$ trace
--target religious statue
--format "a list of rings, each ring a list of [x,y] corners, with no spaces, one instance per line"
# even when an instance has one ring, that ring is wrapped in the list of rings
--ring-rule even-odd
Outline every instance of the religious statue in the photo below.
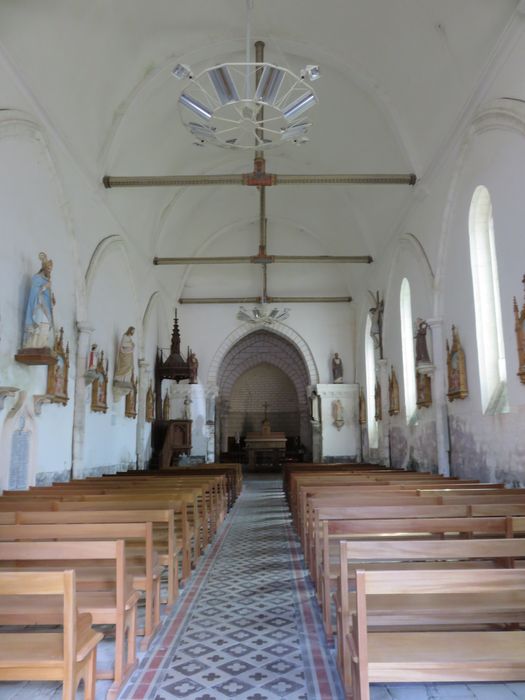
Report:
[[[198,368],[199,364],[198,360],[194,352],[190,350],[188,358],[188,364],[190,372],[190,383],[193,384],[197,383]]]
[[[91,411],[105,413],[108,409],[107,402],[108,367],[108,362],[104,360],[104,352],[102,349],[97,355],[97,364],[94,378],[91,389]]]
[[[145,421],[151,423],[154,419],[154,394],[153,389],[151,383],[150,384],[146,396]]]
[[[343,379],[343,365],[342,361],[337,352],[335,352],[332,361],[332,371],[333,383],[342,383]]]
[[[418,408],[428,407],[432,405],[431,378],[429,375],[416,370],[416,404]]]
[[[428,326],[427,322],[419,317],[416,321],[415,350],[415,355],[416,365],[431,365],[431,360],[427,348],[426,337]]]
[[[171,405],[170,404],[169,392],[167,390],[162,405],[162,416],[163,420],[170,420]]]
[[[371,317],[370,335],[374,342],[374,346],[379,352],[379,359],[383,359],[383,347],[382,336],[383,322],[384,300],[380,298],[380,293],[378,290],[375,294],[370,291],[369,292],[375,305],[369,309],[370,319]]]
[[[391,368],[391,373],[389,379],[389,415],[391,416],[399,414],[400,410],[399,386],[395,370],[393,366]]]
[[[447,395],[450,402],[456,399],[465,399],[468,395],[468,388],[465,355],[460,340],[457,329],[453,324],[452,329],[452,345],[449,347],[448,339],[446,342],[448,379],[448,390]]]
[[[30,290],[25,312],[22,348],[49,348],[51,344],[51,337],[53,330],[53,307],[56,301],[51,288],[51,274],[53,266],[53,261],[49,259],[45,253],[41,252],[39,256],[41,263],[41,269],[32,277]]]
[[[342,403],[340,399],[335,399],[337,400],[332,401],[332,410],[333,424],[339,432],[344,424],[344,411]]]
[[[87,366],[88,371],[92,370],[96,370],[98,359],[97,344],[93,343],[91,346],[88,356],[88,368]]]
[[[116,364],[114,379],[117,382],[130,383],[134,365],[134,349],[135,345],[132,338],[135,330],[131,325],[123,335],[119,345]]]
[[[49,401],[55,403],[66,405],[68,401],[68,381],[69,359],[69,343],[64,348],[64,332],[62,326],[59,332],[56,336],[53,348],[53,355],[55,360],[53,364],[48,365],[46,394]]]
[[[186,420],[190,420],[191,418],[191,407],[192,401],[190,397],[186,396],[183,403],[184,404],[183,419]]]
[[[311,421],[315,423],[319,423],[321,419],[320,404],[320,396],[318,395],[316,390],[312,390],[310,397],[311,415]]]
[[[135,419],[137,414],[136,406],[137,398],[137,381],[134,374],[134,370],[132,367],[131,382],[132,388],[130,392],[126,395],[125,400],[125,417]]]
[[[515,330],[517,343],[518,357],[518,371],[517,373],[520,378],[521,383],[525,383],[525,302],[522,306],[521,310],[519,309],[516,298],[514,297],[513,303],[515,322]],[[522,280],[522,282],[525,288],[525,275]]]

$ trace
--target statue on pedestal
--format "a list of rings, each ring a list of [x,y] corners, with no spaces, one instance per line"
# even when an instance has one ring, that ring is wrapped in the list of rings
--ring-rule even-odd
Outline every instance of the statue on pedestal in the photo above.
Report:
[[[42,252],[38,255],[41,262],[41,268],[32,278],[28,301],[26,307],[24,319],[24,331],[22,348],[50,348],[52,343],[53,321],[53,308],[55,301],[51,286],[51,274],[53,267],[53,261]]]
[[[342,383],[343,379],[343,365],[342,361],[337,352],[335,352],[332,361],[332,371],[333,383]]]
[[[16,361],[30,365],[53,365],[56,361],[56,356],[53,349],[55,339],[54,334],[54,327],[53,308],[55,304],[55,299],[51,287],[51,274],[53,266],[53,261],[49,259],[45,253],[41,252],[39,256],[41,263],[41,268],[31,279],[31,285],[23,319],[23,335],[22,344],[15,357]]]
[[[199,364],[198,360],[194,352],[190,351],[188,358],[188,364],[190,372],[190,383],[193,384],[197,383],[198,368]]]
[[[115,371],[114,380],[120,382],[130,382],[134,365],[134,349],[135,345],[132,338],[135,330],[131,325],[123,335],[119,346]]]
[[[131,325],[123,335],[119,345],[116,362],[113,384],[113,398],[116,403],[124,396],[127,396],[133,389],[134,361],[134,349],[135,345],[132,338],[135,330]]]

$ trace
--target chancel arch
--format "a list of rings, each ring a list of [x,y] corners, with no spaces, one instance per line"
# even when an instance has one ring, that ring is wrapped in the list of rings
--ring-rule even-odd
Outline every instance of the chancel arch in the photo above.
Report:
[[[227,451],[229,438],[240,439],[246,432],[259,430],[261,421],[265,413],[265,403],[272,430],[285,431],[287,438],[295,439],[309,451],[311,450],[311,434],[307,396],[307,387],[310,383],[310,375],[304,356],[294,343],[271,330],[259,329],[243,337],[227,351],[218,369],[216,384],[218,388],[216,424],[218,428],[217,445],[221,451]]]

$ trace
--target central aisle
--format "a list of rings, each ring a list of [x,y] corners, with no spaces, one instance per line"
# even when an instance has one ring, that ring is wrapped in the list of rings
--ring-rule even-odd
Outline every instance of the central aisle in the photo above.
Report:
[[[289,524],[289,514],[282,491],[280,478],[259,475],[245,478],[243,491],[217,538],[192,577],[177,606],[173,618],[165,623],[157,641],[120,696],[127,700],[156,699],[217,700],[227,698],[242,700],[273,700],[280,697],[289,700],[338,700],[344,696],[329,652],[322,645],[322,625],[298,546]]]

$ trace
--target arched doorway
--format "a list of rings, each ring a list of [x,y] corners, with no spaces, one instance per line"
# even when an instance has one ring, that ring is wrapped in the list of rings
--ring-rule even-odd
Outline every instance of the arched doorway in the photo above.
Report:
[[[310,376],[304,357],[297,347],[284,337],[266,329],[259,329],[245,336],[229,349],[222,361],[217,374],[218,395],[216,420],[218,452],[226,452],[233,446],[239,446],[248,432],[259,431],[266,411],[273,431],[283,431],[286,435],[289,449],[298,453],[303,451],[305,459],[311,456],[312,440],[309,406],[307,398],[307,388],[310,383]]]

